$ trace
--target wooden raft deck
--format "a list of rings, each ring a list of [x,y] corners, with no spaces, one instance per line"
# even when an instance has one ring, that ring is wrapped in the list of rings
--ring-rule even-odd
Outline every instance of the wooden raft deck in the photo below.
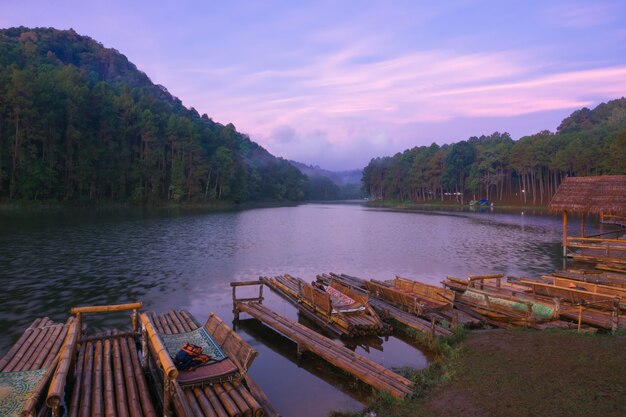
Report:
[[[209,417],[218,416],[249,416],[260,417],[265,416],[276,417],[280,416],[274,409],[263,391],[245,372],[257,354],[233,331],[227,326],[215,315],[211,314],[205,326],[208,332],[238,366],[241,372],[231,378],[217,380],[210,383],[202,383],[178,384],[175,380],[175,387],[173,395],[174,405],[177,415],[182,417],[203,416]],[[164,314],[158,315],[153,312],[147,313],[147,317],[159,333],[167,335],[182,334],[192,332],[202,327],[189,312],[184,310],[176,311],[171,310]]]
[[[332,279],[340,281],[346,285],[369,290],[371,298],[370,304],[386,319],[392,318],[420,332],[430,334],[432,320],[440,324],[436,327],[444,331],[439,333],[446,334],[447,330],[439,325],[443,322],[448,322],[453,329],[458,324],[470,327],[479,325],[481,321],[458,309],[454,308],[452,304],[448,307],[431,309],[424,306],[417,297],[411,294],[394,290],[394,282],[369,281],[356,277],[344,274],[331,273],[319,275],[318,280],[326,281]],[[410,285],[419,285],[442,291],[444,290],[404,278],[396,277]],[[427,329],[423,326],[424,318],[428,324]],[[385,287],[389,291],[384,291]],[[381,310],[386,312],[381,314]]]
[[[289,338],[297,344],[299,353],[309,351],[315,354],[344,371],[353,375],[362,381],[377,389],[388,393],[397,398],[402,398],[412,393],[414,383],[400,376],[378,364],[344,347],[300,324],[292,321],[263,306],[257,302],[240,302],[235,305],[236,310],[247,313],[269,327]]]
[[[74,317],[70,317],[65,324],[52,322],[48,317],[35,320],[25,331],[15,344],[0,360],[0,415],[13,416],[42,416],[50,414],[54,417],[59,416],[61,401],[65,389],[66,377],[71,365],[71,360],[78,336],[78,326]]]
[[[379,299],[372,299],[370,302],[373,308],[385,319],[392,319],[414,330],[427,335],[435,337],[450,337],[455,333],[435,323],[433,318],[430,322],[415,315],[402,310]]]
[[[363,310],[350,312],[335,311],[328,293],[312,286],[301,279],[286,274],[272,278],[266,277],[260,277],[261,281],[292,304],[308,318],[334,336],[345,337],[353,337],[373,335],[381,336],[390,334],[392,330],[391,326],[385,324],[369,305],[369,298],[367,293],[354,291],[348,288],[340,288],[340,285],[330,285],[344,293],[349,292],[349,296],[363,306]]]

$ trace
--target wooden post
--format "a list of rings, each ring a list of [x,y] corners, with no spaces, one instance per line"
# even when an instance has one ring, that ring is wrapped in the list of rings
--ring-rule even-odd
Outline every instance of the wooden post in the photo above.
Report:
[[[563,213],[563,256],[566,257],[567,255],[567,210],[564,210]]]
[[[431,317],[431,327],[429,335],[429,341],[431,346],[434,346],[435,341],[436,329],[435,318],[433,317]]]
[[[618,330],[619,324],[620,302],[620,297],[616,297],[613,304],[612,319],[612,324],[611,329],[612,333],[614,333]]]
[[[133,309],[132,312],[131,320],[133,333],[136,334],[137,334],[138,330],[138,309]]]
[[[163,409],[164,417],[168,417],[172,416],[171,409],[171,386],[172,382],[169,377],[165,371],[164,376],[164,386]]]
[[[263,300],[263,289],[264,285],[265,284],[261,283],[259,289],[259,304],[262,304]]]
[[[148,367],[148,359],[149,355],[148,342],[148,336],[147,331],[145,327],[142,322],[142,328],[141,332],[142,338],[141,337],[142,343],[142,362],[141,364],[144,371],[147,371]]]
[[[581,214],[581,237],[585,238],[585,213],[584,210]]]
[[[77,328],[79,336],[79,340],[82,339],[83,332],[82,323],[82,316],[81,312],[76,314]]]
[[[578,332],[579,334],[581,329],[582,315],[582,304],[579,304],[579,310],[578,327]]]

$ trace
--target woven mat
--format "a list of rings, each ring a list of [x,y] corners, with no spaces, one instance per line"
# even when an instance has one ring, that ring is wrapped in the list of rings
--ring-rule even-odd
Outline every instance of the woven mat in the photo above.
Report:
[[[227,358],[227,357],[218,345],[202,326],[201,327],[191,332],[175,334],[159,334],[165,347],[173,359],[185,343],[191,343],[201,347],[204,354],[209,355],[212,360],[208,363],[213,363],[221,361]]]
[[[48,370],[47,368],[35,370],[0,373],[0,416],[7,417],[19,416],[28,399],[38,394],[35,390],[37,386]]]
[[[332,287],[329,286],[324,289],[327,291],[331,299],[332,306],[335,308],[339,308],[351,306],[355,304],[355,300]]]

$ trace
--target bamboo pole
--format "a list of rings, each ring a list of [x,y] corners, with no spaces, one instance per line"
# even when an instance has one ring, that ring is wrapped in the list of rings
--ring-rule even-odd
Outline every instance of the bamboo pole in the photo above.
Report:
[[[240,394],[233,386],[233,385],[228,382],[225,382],[221,384],[223,388],[227,394],[235,403],[243,416],[244,417],[252,417],[254,412],[249,405]]]
[[[165,333],[163,328],[157,315],[154,311],[151,311],[149,316],[153,325],[158,333],[164,334]],[[141,315],[140,317],[140,322],[141,320]]]
[[[96,313],[111,312],[131,310],[136,309],[142,309],[142,305],[141,301],[136,303],[132,303],[115,305],[93,306],[88,306],[74,307],[70,310],[72,315],[90,313]]]
[[[563,257],[567,257],[567,210],[563,210]]]
[[[181,310],[181,313],[189,323],[193,330],[201,326],[201,324],[196,320],[194,316],[192,316],[189,312],[185,310]]]
[[[183,390],[185,396],[187,401],[188,406],[190,407],[193,413],[192,415],[195,416],[202,416],[203,414],[202,410],[198,404],[194,395],[193,391],[189,390]]]
[[[172,398],[176,416],[182,417],[193,416],[194,411],[191,408],[186,398],[186,396],[179,384],[173,382],[172,387]],[[164,415],[169,416],[170,410],[164,410]]]
[[[104,340],[103,365],[104,371],[104,395],[105,399],[104,404],[106,417],[117,417],[115,402],[115,386],[113,380],[112,358],[111,339],[108,338]]]
[[[103,417],[104,413],[104,407],[102,394],[103,394],[102,368],[103,362],[103,351],[102,340],[98,340],[95,344],[93,375],[91,405],[91,417]]]
[[[74,376],[73,387],[70,399],[68,415],[70,417],[77,417],[79,412],[81,389],[83,382],[83,371],[85,359],[85,350],[84,346],[79,349],[79,352],[77,360],[77,364],[74,371]],[[78,322],[76,322],[77,333],[79,331],[78,326]]]
[[[29,397],[26,402],[22,410],[21,415],[23,417],[27,416],[29,417],[35,415],[35,408],[39,401],[40,397],[39,393],[43,391],[45,386],[49,381],[52,376],[57,360],[55,359],[52,365],[44,374],[33,390],[37,394]],[[37,415],[40,416],[46,414],[47,410],[44,406]],[[57,410],[53,410],[53,417],[57,417]]]
[[[217,417],[229,417],[228,413],[227,413],[219,399],[213,390],[210,386],[203,387],[203,391],[206,397],[209,401],[213,409],[216,413]]]
[[[581,237],[585,238],[585,213],[583,210],[581,213]]]
[[[6,354],[0,360],[0,371],[4,372],[5,367],[19,350],[29,337],[34,330],[43,319],[39,318],[34,320],[32,324],[28,327],[18,340]]]
[[[412,391],[413,383],[377,364],[364,358],[345,348],[341,349],[341,347],[328,340],[325,344],[320,344],[325,338],[318,334],[312,335],[307,328],[284,318],[277,314],[257,305],[245,304],[241,306],[249,313],[293,340],[303,342],[309,345],[307,349],[340,368],[346,370],[365,382],[377,388],[385,390],[397,397],[403,397]],[[332,347],[332,352],[327,348]],[[305,336],[304,341],[301,336]],[[269,316],[271,313],[274,317]]]
[[[91,402],[91,395],[93,383],[93,349],[94,351],[93,342],[87,342],[85,346],[85,363],[83,371],[83,384],[81,392],[79,417],[90,417]]]
[[[227,413],[228,413],[229,417],[243,417],[240,411],[234,401],[229,397],[227,393],[220,384],[214,384],[212,387]]]
[[[156,412],[151,401],[148,387],[144,377],[144,375],[140,365],[137,353],[136,345],[133,339],[129,337],[126,340],[129,352],[136,383],[143,412],[142,416],[151,417],[156,417]]]
[[[354,362],[360,363],[358,366],[365,366],[369,365],[374,370],[395,378],[403,378],[381,366],[365,359],[353,352],[340,346],[309,329],[296,323],[291,322],[287,319],[269,310],[268,310],[272,316],[265,315],[264,319],[276,326],[277,322],[282,333],[297,339],[297,332],[299,331],[301,336],[306,338],[301,341],[324,350],[334,350],[341,356],[347,355]],[[413,384],[409,381],[407,381],[409,385]]]
[[[41,348],[36,356],[33,360],[29,368],[32,370],[41,368],[46,358],[51,351],[56,341],[60,336],[62,332],[64,325],[60,325],[56,326],[52,333],[47,339],[46,343],[40,347]]]
[[[134,376],[133,370],[127,343],[123,338],[119,340],[121,355],[122,353],[122,365],[125,381],[125,385],[130,413],[131,417],[141,417],[142,413],[138,390]]]
[[[184,328],[184,332],[188,332],[193,331],[193,329],[185,319],[182,315],[180,311],[174,310],[173,312],[183,327]]]
[[[57,409],[60,405],[62,397],[64,393],[66,382],[72,362],[78,336],[77,322],[72,322],[69,327],[64,343],[59,353],[59,359],[57,367],[51,382],[46,401],[47,405],[52,409]]]
[[[51,365],[62,346],[69,330],[69,326],[63,326],[63,327],[59,336],[54,342],[51,348],[42,365],[42,367],[48,367]],[[76,330],[78,333],[78,328]]]
[[[244,374],[243,377],[254,398],[259,402],[262,407],[261,413],[256,417],[263,417],[265,414],[269,417],[280,417],[279,413],[274,409],[271,403],[265,393],[258,385],[248,374]]]
[[[241,383],[237,381],[233,381],[232,384],[253,411],[253,417],[263,417],[264,413],[262,408],[258,402],[246,388]]]
[[[53,334],[55,329],[59,329],[63,326],[60,323],[59,325],[47,327],[41,332],[39,336],[35,341],[29,348],[16,366],[16,369],[21,370],[29,370],[36,360],[46,344]]]
[[[218,417],[218,415],[205,395],[201,388],[196,387],[192,389],[196,399],[196,400],[202,410],[202,415],[206,417]]]
[[[18,364],[20,363],[29,350],[31,345],[40,337],[42,331],[40,328],[32,331],[27,339],[20,347],[20,348],[4,367],[3,372],[8,372],[15,371],[19,370]]]
[[[113,338],[111,341],[113,349],[113,371],[115,383],[116,404],[117,414],[121,417],[130,417],[130,412],[128,406],[129,402],[127,398],[125,387],[125,381],[122,362],[122,357],[119,340],[118,338]]]
[[[178,376],[178,372],[167,350],[158,335],[148,317],[145,313],[142,313],[140,317],[142,323],[145,327],[151,344],[165,373],[170,379],[174,379]]]

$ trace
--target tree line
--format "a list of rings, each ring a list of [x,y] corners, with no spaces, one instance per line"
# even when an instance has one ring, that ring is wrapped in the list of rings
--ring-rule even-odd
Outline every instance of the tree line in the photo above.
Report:
[[[219,124],[192,108],[188,109],[162,86],[155,85],[123,55],[71,30],[20,28],[0,30],[0,199],[51,200],[86,203],[109,200],[137,203],[226,201],[275,200],[302,200],[308,188],[308,178],[285,160],[273,156],[233,126]]]
[[[363,190],[371,199],[402,200],[417,202],[454,200],[465,204],[469,199],[516,202],[535,205],[548,203],[563,178],[567,176],[610,175],[626,175],[626,99],[622,98],[598,105],[594,110],[584,108],[576,111],[563,121],[554,133],[547,130],[515,140],[507,133],[494,133],[488,136],[473,137],[453,144],[414,147],[393,156],[372,159],[364,170],[362,182]]]

